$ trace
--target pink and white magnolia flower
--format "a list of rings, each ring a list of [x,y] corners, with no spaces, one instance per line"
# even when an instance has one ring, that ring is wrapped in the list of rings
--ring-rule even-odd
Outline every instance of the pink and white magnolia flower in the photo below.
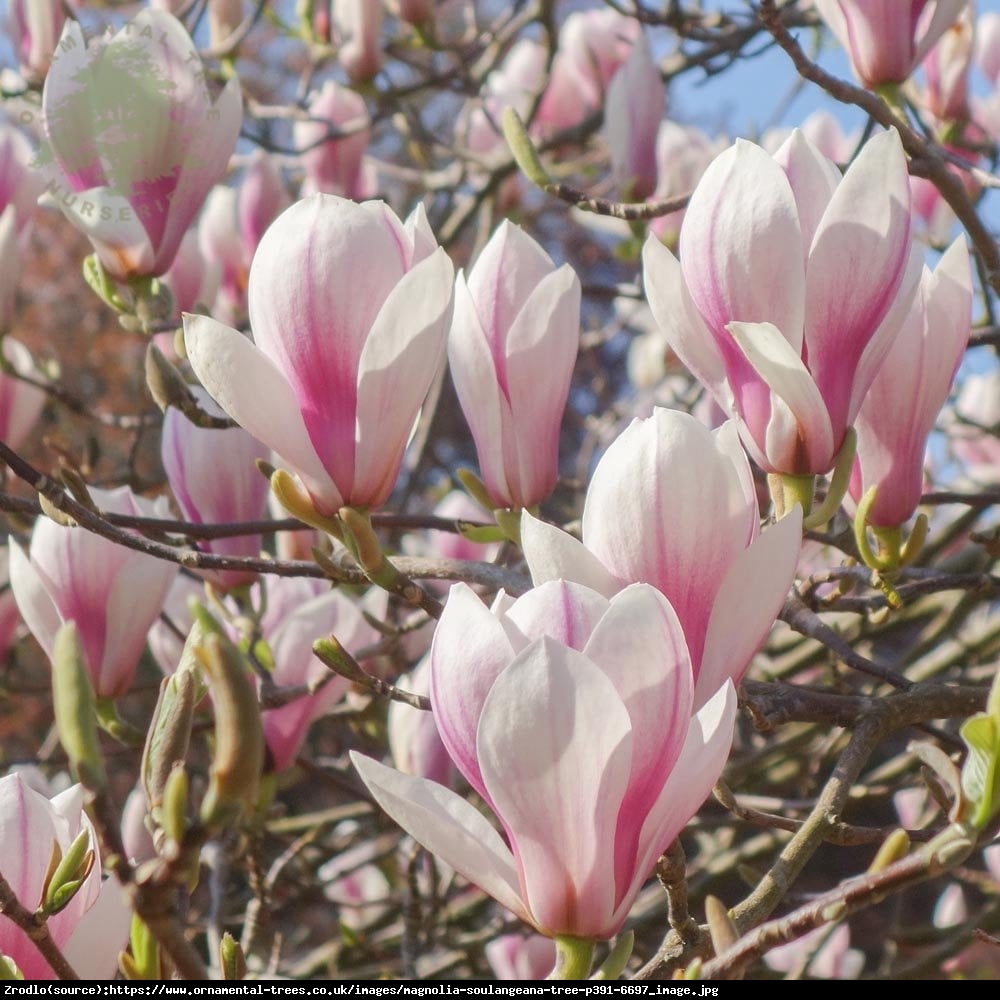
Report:
[[[657,185],[658,165],[657,136],[667,105],[667,92],[645,34],[640,34],[628,59],[611,80],[605,105],[605,137],[609,147],[612,167],[618,186],[630,200],[646,199]]]
[[[269,460],[270,450],[238,426],[220,429],[198,427],[172,406],[164,417],[161,444],[161,458],[171,489],[184,517],[194,524],[230,523],[261,519],[266,516],[269,491],[268,482],[255,465],[256,460]],[[263,544],[258,533],[203,540],[198,546],[204,551],[233,557],[258,557]],[[250,582],[257,577],[253,572],[234,570],[208,570],[200,574],[222,589],[230,589]],[[192,387],[201,407],[211,413],[222,413],[201,387]]]
[[[975,30],[975,11],[968,5],[928,53],[923,62],[926,84],[920,96],[923,105],[936,120],[948,122],[965,121],[970,116],[969,97],[969,72],[973,57]]]
[[[710,164],[721,151],[719,142],[711,140],[706,134],[697,128],[679,125],[669,120],[660,123],[656,139],[655,153],[657,168],[657,182],[651,198],[658,200],[685,195],[693,190]],[[686,209],[680,210],[652,219],[649,225],[649,230],[668,246],[676,246]]]
[[[207,317],[185,316],[184,324],[188,357],[203,385],[234,420],[271,448],[296,475],[311,504],[326,517],[344,506],[377,507],[390,497],[414,421],[442,364],[451,311],[453,267],[445,251],[437,246],[421,208],[403,224],[381,201],[359,204],[320,193],[296,203],[277,219],[260,242],[249,279],[249,311],[255,342]]]
[[[217,186],[210,192],[198,226],[199,247],[204,258],[220,270],[217,313],[232,324],[245,321],[248,277],[252,259],[266,230],[282,211],[290,205],[290,199],[274,160],[259,148],[251,156],[239,187]]]
[[[554,968],[556,961],[556,950],[552,940],[536,934],[525,936],[518,934],[506,934],[494,939],[485,946],[484,953],[489,964],[498,980],[543,980]]]
[[[4,261],[0,274],[0,333],[8,330],[14,320],[17,288],[20,275],[20,255],[28,239],[31,218],[44,182],[30,165],[33,158],[32,147],[23,133],[0,118],[0,260]]]
[[[744,444],[764,471],[800,475],[826,473],[831,469],[867,391],[907,311],[919,277],[920,257],[912,248],[910,200],[906,162],[898,135],[893,130],[871,138],[844,176],[797,131],[772,158],[759,147],[741,140],[717,158],[705,173],[688,206],[680,242],[681,262],[653,237],[644,246],[645,285],[652,311],[673,350],[739,425]]]
[[[0,372],[0,439],[11,448],[17,450],[34,428],[42,414],[47,397],[43,389],[15,376]],[[18,374],[35,379],[40,378],[31,355],[27,348],[13,337],[3,337],[2,349],[5,362]]]
[[[848,54],[856,77],[867,87],[904,82],[933,46],[957,19],[969,0],[814,0],[816,9]]]
[[[86,831],[96,858],[82,885],[63,910],[48,919],[47,926],[53,940],[83,979],[112,979],[117,971],[117,954],[126,944],[131,915],[116,881],[102,885],[99,845],[91,824],[83,810],[84,788],[76,784],[50,799],[28,785],[17,773],[0,778],[0,870],[19,902],[33,912],[43,899],[45,882],[55,843],[64,853],[82,832]],[[0,920],[0,955],[13,959],[26,980],[53,980],[58,978],[24,932],[7,918]]]
[[[8,8],[10,21],[10,39],[14,42],[20,62],[20,72],[31,82],[36,83],[43,80],[50,66],[54,52],[66,19],[66,12],[63,0],[11,0]]]
[[[459,780],[458,773],[443,743],[432,712],[422,711],[395,699],[390,704],[387,715],[387,731],[390,753],[394,764],[401,772],[419,776],[449,787],[455,787]],[[411,672],[402,679],[402,686],[414,695],[430,696],[430,658],[425,656]]]
[[[557,269],[543,249],[520,228],[504,221],[485,247],[467,277],[460,271],[456,284],[454,315],[449,343],[450,369],[458,397],[474,438],[482,476],[491,500],[497,508],[524,508],[538,503],[550,494],[557,480],[559,432],[579,343],[580,282],[569,264]]]
[[[787,944],[773,949],[764,955],[764,961],[770,969],[783,973],[793,973],[797,979],[804,972],[811,978],[826,980],[854,980],[859,978],[865,963],[864,951],[850,947],[850,930],[847,924],[840,924],[831,932],[829,927],[821,927]]]
[[[270,680],[280,689],[306,686],[309,690],[283,705],[265,709],[261,717],[271,770],[278,772],[292,767],[314,721],[329,713],[351,687],[350,681],[331,672],[312,652],[313,642],[332,632],[345,649],[354,654],[378,641],[380,635],[366,620],[358,603],[338,589],[326,589],[312,597],[315,582],[277,578],[268,582],[268,609],[261,624],[263,636],[270,648],[274,665]]]
[[[377,74],[382,65],[381,34],[383,19],[383,4],[378,0],[333,0],[333,27],[339,47],[338,58],[340,64],[353,82],[366,82]]]
[[[195,227],[187,231],[170,268],[161,280],[170,290],[173,301],[173,317],[179,317],[183,312],[211,311],[219,291],[221,279],[221,267],[217,261],[205,259],[199,244],[199,233]],[[171,361],[177,359],[174,347],[174,332],[155,334],[155,343]]]
[[[100,698],[114,698],[127,691],[146,642],[146,634],[160,610],[178,569],[177,565],[118,544],[80,527],[65,527],[43,516],[36,523],[28,553],[16,541],[11,543],[10,574],[12,591],[27,626],[51,660],[57,632],[64,622],[76,622],[96,695]],[[110,491],[91,488],[90,495],[100,510],[130,516],[169,517],[164,498],[154,502],[135,496],[126,486]]]
[[[301,193],[303,197],[316,193],[332,194],[356,200],[371,197],[375,192],[375,177],[365,162],[365,155],[371,139],[370,120],[364,98],[353,90],[330,79],[310,97],[307,110],[311,120],[296,121],[292,129],[296,147],[302,150],[300,161],[305,172]],[[333,130],[345,132],[342,138],[327,138]]]
[[[525,514],[522,519],[522,543],[534,584],[560,579],[576,580],[609,597],[636,581],[654,586],[668,598],[683,628],[696,682],[695,704],[703,705],[728,677],[738,684],[751,658],[768,634],[792,584],[801,540],[801,512],[797,509],[761,534],[757,500],[749,465],[732,422],[712,432],[688,414],[657,408],[651,418],[634,421],[613,443],[599,462],[588,489],[582,521],[582,543],[559,529]]]
[[[239,84],[234,77],[213,102],[194,43],[180,22],[163,10],[145,9],[115,35],[86,43],[78,21],[67,22],[43,92],[43,111],[51,161],[47,162],[48,198],[90,240],[106,272],[117,280],[164,274],[170,267],[181,241],[212,186],[221,179],[235,146],[243,114]]]
[[[867,516],[869,524],[880,527],[898,527],[910,518],[919,504],[922,492],[927,439],[944,404],[967,345],[971,327],[972,281],[968,252],[961,237],[945,252],[933,273],[926,266],[910,310],[864,401],[857,419],[858,446],[849,494],[857,504],[872,486],[877,486],[877,497]]]
[[[431,656],[431,697],[437,723],[453,761],[501,821],[509,848],[479,810],[442,786],[392,770],[367,757],[351,755],[356,768],[379,804],[424,846],[544,935],[604,939],[617,934],[655,861],[702,804],[722,770],[731,744],[736,705],[734,688],[727,681],[697,714],[693,714],[693,676],[682,630],[668,602],[654,588],[635,584],[608,600],[585,586],[560,581],[542,585],[515,601],[501,592],[490,610],[464,583],[453,587],[435,635]]]

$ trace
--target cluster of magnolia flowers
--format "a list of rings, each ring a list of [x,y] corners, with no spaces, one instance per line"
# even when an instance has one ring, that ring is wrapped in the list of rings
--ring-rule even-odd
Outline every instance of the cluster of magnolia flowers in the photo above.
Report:
[[[804,525],[826,522],[844,500],[868,563],[888,576],[916,556],[921,528],[904,533],[921,499],[925,448],[969,340],[972,296],[970,257],[961,237],[928,269],[915,234],[915,198],[900,137],[891,129],[868,138],[845,171],[799,129],[769,150],[744,140],[724,148],[687,136],[684,181],[658,175],[656,148],[679,142],[676,126],[660,126],[666,94],[638,23],[610,11],[567,22],[531,131],[535,139],[576,124],[604,104],[615,179],[628,197],[662,197],[699,179],[682,218],[652,229],[642,253],[642,284],[659,333],[722,411],[714,430],[678,410],[660,409],[628,426],[603,454],[588,484],[579,538],[538,516],[559,478],[559,440],[580,338],[581,280],[520,228],[504,221],[458,276],[420,206],[403,220],[373,193],[362,162],[369,125],[363,99],[332,82],[315,92],[295,136],[306,146],[304,196],[291,204],[275,166],[263,153],[247,158],[241,189],[214,187],[230,164],[243,112],[236,79],[215,96],[191,65],[192,39],[171,15],[150,8],[114,37],[90,44],[72,21],[50,59],[23,49],[26,67],[45,73],[43,182],[27,167],[20,133],[5,134],[11,182],[0,240],[14,240],[39,189],[93,243],[92,285],[123,315],[154,302],[161,277],[185,311],[182,342],[155,349],[163,401],[162,461],[176,505],[190,525],[261,521],[273,495],[289,513],[340,542],[375,582],[386,585],[381,552],[370,553],[371,515],[391,500],[414,426],[447,365],[478,454],[478,475],[465,478],[474,499],[442,512],[472,521],[496,520],[496,539],[518,544],[531,578],[521,593],[500,592],[490,604],[464,582],[452,587],[411,691],[428,696],[432,713],[394,703],[389,728],[396,769],[357,753],[352,762],[374,799],[417,840],[545,937],[594,941],[617,936],[654,865],[711,793],[731,751],[738,686],[793,585]],[[9,580],[20,617],[53,661],[71,622],[101,713],[128,690],[148,640],[165,673],[182,672],[182,641],[157,621],[164,609],[182,635],[194,628],[187,598],[202,588],[174,564],[73,525],[41,517],[27,546],[10,543]],[[346,696],[351,685],[312,657],[313,642],[329,632],[351,653],[375,646],[388,595],[383,588],[358,601],[318,580],[271,579],[257,627],[271,653],[273,687],[303,687],[303,696],[259,711],[269,771],[292,766],[313,720]],[[971,122],[967,107],[945,85],[939,39],[947,29],[972,38],[963,4],[938,1],[876,23],[861,4],[816,2],[866,86],[898,86],[924,56],[941,120]],[[152,167],[108,122],[88,117],[116,72],[125,72],[138,46],[170,86],[150,89],[142,112],[173,157]],[[24,832],[69,856],[83,829],[78,791],[44,804],[17,778],[0,779],[0,845]],[[530,105],[544,70],[531,40],[515,45],[461,125],[481,156],[497,151],[499,109]],[[225,562],[260,555],[260,533],[202,541],[201,553],[221,560],[198,571],[231,610],[231,634],[258,573]],[[357,81],[378,72],[380,4],[339,5],[343,68]],[[0,391],[4,443],[17,449],[45,402],[40,388],[5,376]],[[60,946],[100,893],[100,861],[92,856],[72,902],[48,922]],[[95,511],[127,517],[166,518],[169,506],[120,489],[87,491]],[[22,931],[0,923],[0,952],[38,976]],[[19,899],[44,896],[49,856],[22,863]],[[764,528],[749,456],[768,476],[777,517]],[[318,118],[351,129],[330,156]],[[20,344],[7,339],[3,352],[12,369],[31,371]],[[550,947],[533,944],[532,968],[555,961]],[[401,5],[415,24],[428,21],[429,4]],[[642,119],[622,112],[646,89]],[[437,553],[482,560],[483,548],[470,548]],[[463,780],[496,819],[469,802]],[[211,301],[216,317],[194,312]]]

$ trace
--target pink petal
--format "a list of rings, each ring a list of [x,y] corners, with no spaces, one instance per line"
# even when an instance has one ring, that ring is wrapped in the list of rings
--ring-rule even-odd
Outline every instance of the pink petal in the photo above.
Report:
[[[545,582],[563,579],[580,583],[608,598],[618,592],[622,585],[581,542],[566,532],[535,517],[525,510],[521,518],[521,536],[523,552],[536,587]]]
[[[520,918],[530,923],[532,918],[520,897],[514,859],[500,837],[483,815],[467,802],[444,787],[413,776],[403,774],[352,751],[351,760],[362,779],[377,802],[392,818],[425,847]]]
[[[476,744],[485,784],[509,835],[521,875],[522,893],[536,926],[545,933],[607,938],[619,929],[609,921],[615,904],[615,873],[607,855],[615,836],[622,797],[628,785],[632,744],[628,714],[608,677],[584,656],[546,637],[526,648],[497,679],[484,706]]]

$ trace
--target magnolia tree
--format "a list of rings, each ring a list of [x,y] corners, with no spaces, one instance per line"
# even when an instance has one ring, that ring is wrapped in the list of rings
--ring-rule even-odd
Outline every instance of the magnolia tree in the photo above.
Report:
[[[1000,442],[1000,254],[993,230],[1000,113],[1000,15],[963,0],[766,0],[707,11],[698,3],[427,0],[102,4],[11,0],[0,141],[0,510],[4,511],[0,811],[0,978],[255,979],[647,979],[994,977],[1000,967],[1000,847],[992,846],[1000,812],[1000,575]],[[717,88],[761,62],[790,92],[756,90],[757,127],[792,116],[800,91],[828,104],[791,127],[739,135],[690,116],[675,92],[693,79]]]

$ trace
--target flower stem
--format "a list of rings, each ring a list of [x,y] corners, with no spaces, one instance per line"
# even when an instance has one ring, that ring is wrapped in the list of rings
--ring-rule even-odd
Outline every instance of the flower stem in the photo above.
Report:
[[[557,936],[555,940],[556,950],[556,966],[547,978],[551,980],[583,980],[588,978],[592,963],[594,948],[594,940],[584,939],[568,936]]]

